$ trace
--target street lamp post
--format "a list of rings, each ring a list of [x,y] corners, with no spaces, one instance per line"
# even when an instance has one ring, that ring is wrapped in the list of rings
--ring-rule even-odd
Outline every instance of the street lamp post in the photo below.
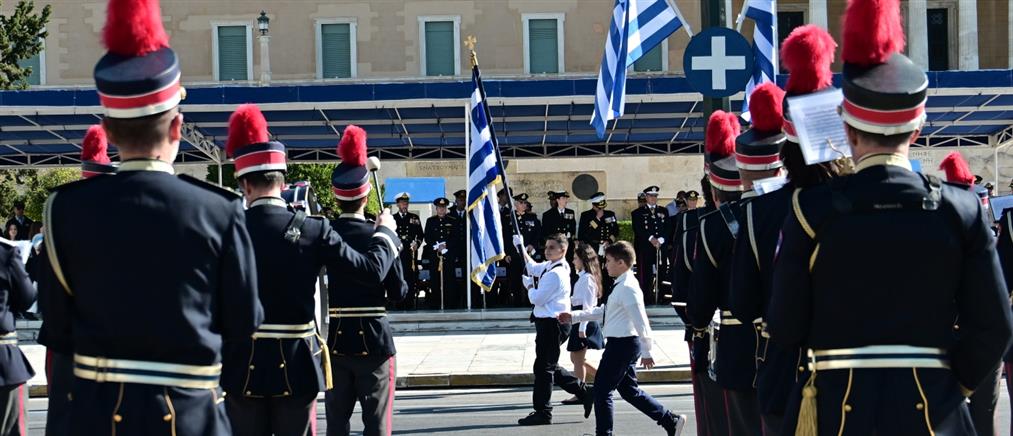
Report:
[[[270,20],[265,11],[261,11],[257,21],[258,29],[260,33],[259,37],[260,45],[260,61],[261,69],[260,82],[261,86],[268,86],[271,80],[270,56],[269,49],[270,38],[269,33],[269,24]]]

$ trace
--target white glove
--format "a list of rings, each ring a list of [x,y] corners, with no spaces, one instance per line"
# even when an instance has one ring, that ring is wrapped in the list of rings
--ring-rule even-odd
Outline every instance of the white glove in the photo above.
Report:
[[[534,282],[533,277],[527,275],[523,275],[522,278],[522,282],[524,286],[524,287],[529,289],[534,286]]]
[[[448,251],[445,247],[444,249],[441,249],[440,252],[441,255],[445,255]]]
[[[513,245],[516,247],[522,247],[525,245],[524,242],[522,235],[513,235]]]

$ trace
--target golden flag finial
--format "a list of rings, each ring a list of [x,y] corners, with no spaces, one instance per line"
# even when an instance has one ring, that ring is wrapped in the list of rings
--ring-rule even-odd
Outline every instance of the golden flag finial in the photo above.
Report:
[[[470,57],[472,65],[473,66],[477,65],[477,56],[475,51],[475,47],[477,43],[477,39],[474,35],[470,35],[465,38],[464,43],[468,48],[470,52]]]

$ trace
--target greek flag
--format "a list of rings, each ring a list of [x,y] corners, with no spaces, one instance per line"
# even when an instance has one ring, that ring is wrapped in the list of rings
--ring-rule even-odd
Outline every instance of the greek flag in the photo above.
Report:
[[[591,122],[597,133],[598,138],[604,138],[607,122],[622,116],[624,110],[626,70],[645,54],[657,46],[676,30],[686,26],[687,32],[691,34],[688,25],[675,5],[665,0],[617,0],[613,9],[609,32],[605,45],[596,91],[594,111]]]
[[[739,31],[745,18],[749,18],[754,21],[753,43],[754,65],[752,75],[746,86],[744,105],[742,109],[742,117],[749,122],[748,105],[749,97],[755,87],[765,82],[774,81],[778,72],[777,51],[777,23],[774,13],[776,9],[776,0],[747,0],[743,7],[743,11],[736,20]]]
[[[470,279],[486,291],[490,291],[496,277],[495,262],[505,257],[502,226],[497,199],[497,185],[503,183],[502,167],[499,163],[480,87],[480,77],[477,66],[473,70],[473,80],[474,88],[471,98],[471,126],[468,159],[469,176],[468,177],[467,208],[470,225]]]

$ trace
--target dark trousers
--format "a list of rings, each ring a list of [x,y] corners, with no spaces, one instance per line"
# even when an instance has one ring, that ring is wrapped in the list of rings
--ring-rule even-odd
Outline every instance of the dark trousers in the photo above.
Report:
[[[74,405],[71,415],[71,434],[82,436],[109,435],[126,436],[171,435],[181,436],[219,436],[232,434],[224,405],[224,397],[219,389],[194,389],[142,384],[106,382],[102,383],[76,378],[74,382],[73,395]]]
[[[1002,366],[998,364],[995,369],[985,378],[970,397],[969,410],[971,418],[978,436],[998,436],[995,423],[996,415],[996,408],[999,398],[999,390]]]
[[[640,354],[639,338],[634,337],[613,338],[609,337],[595,377],[594,394],[596,434],[600,436],[613,435],[613,408],[612,391],[617,391],[622,398],[654,421],[660,424],[664,419],[672,419],[667,409],[656,400],[639,388],[636,373],[636,367]]]
[[[784,421],[784,415],[766,414],[762,414],[761,417],[763,436],[776,436],[781,434]]]
[[[395,395],[396,360],[394,356],[368,356],[364,357],[336,356],[331,363],[334,386],[332,390],[327,391],[325,397],[328,436],[346,436],[350,434],[350,421],[356,402],[360,403],[362,411],[362,421],[364,425],[363,436],[389,436],[392,431],[392,414]]]
[[[739,390],[725,389],[724,393],[727,406],[727,415],[729,434],[734,435],[757,435],[762,434],[762,424],[760,420],[759,406],[755,390]]]
[[[313,392],[297,396],[262,398],[255,398],[238,395],[229,395],[226,399],[226,408],[232,427],[234,436],[314,436],[310,433],[311,425],[311,420],[315,420],[315,411],[317,392]]]
[[[583,384],[570,372],[558,365],[561,345],[567,340],[571,328],[570,324],[563,324],[553,318],[534,318],[536,330],[535,347],[536,356],[533,368],[534,379],[533,396],[533,407],[536,412],[551,417],[551,396],[554,384],[569,393],[583,398]]]
[[[688,341],[691,359],[691,371],[698,436],[725,436],[729,434],[726,417],[727,411],[722,387],[708,376],[706,371],[707,361],[699,361],[692,359],[695,355],[692,341]],[[703,365],[703,368],[698,368],[698,365]]]
[[[70,428],[72,401],[72,389],[74,380],[73,369],[73,355],[47,350],[46,373],[48,384],[48,401],[45,432],[46,436],[65,436],[70,434]]]
[[[0,387],[0,417],[0,436],[23,436],[27,434],[27,420],[25,407],[27,402],[27,391],[24,384],[19,384]]]

